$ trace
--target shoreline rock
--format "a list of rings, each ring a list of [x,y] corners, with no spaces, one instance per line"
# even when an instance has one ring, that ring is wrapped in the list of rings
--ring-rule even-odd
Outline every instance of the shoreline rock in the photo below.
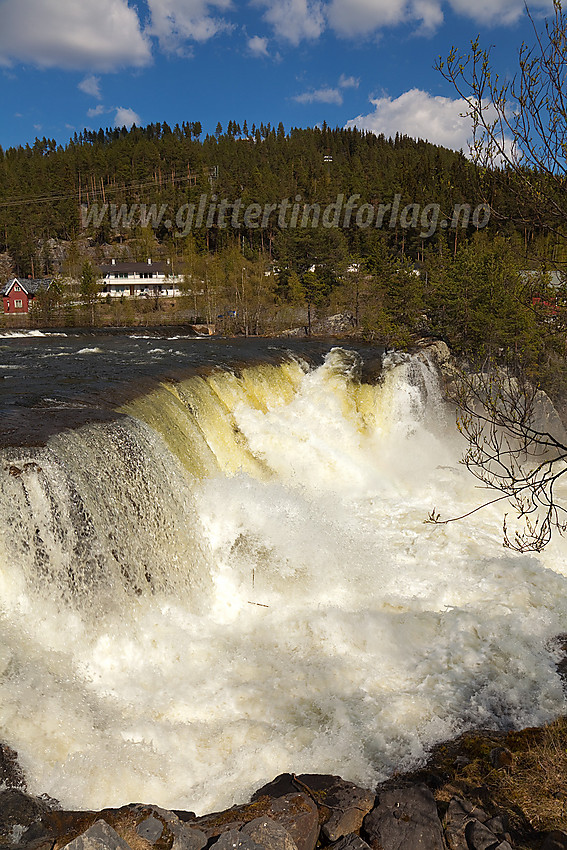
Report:
[[[426,764],[413,772],[395,775],[375,789],[362,788],[337,776],[312,774],[282,774],[256,791],[248,802],[220,812],[197,816],[192,812],[166,810],[157,806],[136,803],[100,811],[61,811],[54,799],[31,796],[17,786],[0,791],[0,847],[9,850],[209,850],[376,850],[560,850],[567,847],[567,770],[564,775],[565,786],[547,787],[541,752],[567,752],[567,718],[561,718],[548,726],[505,733],[496,731],[470,732],[435,748]],[[21,783],[22,771],[4,777],[4,784]]]

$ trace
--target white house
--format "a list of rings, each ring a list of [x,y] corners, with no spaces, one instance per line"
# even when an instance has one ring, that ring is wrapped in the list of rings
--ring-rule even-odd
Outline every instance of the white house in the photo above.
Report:
[[[153,262],[149,258],[147,263],[139,262],[118,262],[113,259],[110,264],[100,266],[102,277],[98,280],[102,287],[101,296],[122,297],[154,297],[158,296],[173,297],[181,295],[180,286],[183,277],[174,274],[169,259],[165,262]]]

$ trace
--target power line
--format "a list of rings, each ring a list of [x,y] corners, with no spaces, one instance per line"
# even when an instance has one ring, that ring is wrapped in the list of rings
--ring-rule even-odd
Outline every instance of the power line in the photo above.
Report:
[[[79,200],[82,194],[86,194],[92,199],[104,197],[107,194],[115,192],[121,192],[152,187],[156,185],[155,179],[144,183],[139,183],[127,184],[120,186],[114,186],[108,185],[101,189],[77,190],[72,193],[63,195],[50,195],[13,199],[9,201],[0,202],[0,208],[6,208],[25,205],[35,203],[44,203],[62,200]],[[183,176],[168,178],[166,183],[180,183],[192,180],[194,175]]]

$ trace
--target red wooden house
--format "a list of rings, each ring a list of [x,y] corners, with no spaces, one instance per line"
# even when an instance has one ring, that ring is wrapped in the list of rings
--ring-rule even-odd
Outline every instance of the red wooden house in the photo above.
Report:
[[[14,278],[6,284],[2,290],[3,307],[5,313],[14,314],[28,313],[31,304],[40,291],[47,291],[52,283],[51,279],[36,279]]]

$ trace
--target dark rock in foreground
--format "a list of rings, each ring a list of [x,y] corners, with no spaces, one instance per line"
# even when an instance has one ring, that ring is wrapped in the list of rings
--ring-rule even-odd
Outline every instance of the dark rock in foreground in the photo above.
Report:
[[[310,796],[295,790],[293,793],[274,796],[263,795],[247,805],[235,807],[224,812],[204,816],[191,821],[189,825],[196,827],[204,833],[208,840],[217,838],[229,830],[246,832],[246,826],[260,818],[268,818],[287,831],[298,850],[314,850],[319,836],[319,815],[317,806]],[[219,850],[228,850],[223,845]]]
[[[541,847],[541,850],[567,850],[567,833],[558,830],[554,830],[547,835]]]
[[[0,846],[14,846],[35,844],[36,840],[43,832],[37,828],[43,817],[49,810],[48,805],[40,799],[32,797],[20,790],[9,788],[0,792]]]
[[[364,820],[364,835],[372,850],[415,848],[415,850],[444,850],[443,836],[436,804],[432,793],[427,786],[420,784],[407,788],[389,789],[378,795],[378,802],[376,806]]]
[[[453,797],[448,807],[445,824],[445,834],[450,850],[488,850],[488,848],[498,848],[498,850],[510,850],[509,837],[504,825],[504,818],[500,816],[491,818],[480,807],[472,805],[469,801]]]
[[[66,845],[67,850],[129,850],[129,846],[125,840],[110,826],[104,820],[100,819],[95,822],[90,828]]]
[[[309,795],[316,804],[319,811],[319,820],[322,827],[322,836],[330,842],[335,842],[341,837],[360,831],[364,817],[373,809],[376,796],[375,792],[362,789],[338,776],[304,774],[297,776],[283,773],[272,782],[264,786],[253,795],[252,801],[260,800],[263,796],[276,797],[295,791],[300,791]]]

